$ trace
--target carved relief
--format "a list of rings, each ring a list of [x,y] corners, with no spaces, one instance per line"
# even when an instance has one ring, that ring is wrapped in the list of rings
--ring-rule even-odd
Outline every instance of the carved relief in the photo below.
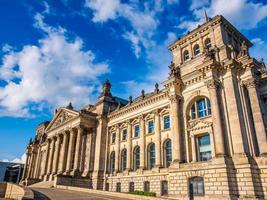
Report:
[[[248,88],[255,88],[258,84],[258,83],[255,79],[251,78],[250,79],[244,80],[242,81],[242,85],[246,86]]]
[[[68,121],[74,117],[75,117],[74,115],[64,111],[62,111],[56,118],[53,123],[50,129],[52,129],[59,126],[67,121]]]
[[[218,89],[221,85],[221,84],[218,80],[212,79],[205,82],[205,83],[208,89]]]

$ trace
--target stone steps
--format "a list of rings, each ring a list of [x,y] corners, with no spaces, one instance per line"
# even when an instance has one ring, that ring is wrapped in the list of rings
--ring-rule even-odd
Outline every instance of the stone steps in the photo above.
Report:
[[[28,187],[42,188],[50,188],[54,186],[54,181],[41,181],[43,182],[39,182],[31,185]]]

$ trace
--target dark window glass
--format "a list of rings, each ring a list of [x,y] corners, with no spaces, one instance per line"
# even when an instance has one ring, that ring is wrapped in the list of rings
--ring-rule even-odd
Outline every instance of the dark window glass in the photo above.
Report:
[[[122,134],[122,139],[123,141],[127,139],[127,129],[123,129]]]
[[[207,38],[205,41],[205,46],[208,50],[209,49],[212,47],[210,38]]]
[[[190,56],[189,58],[189,53],[186,49],[183,54],[184,61],[185,61],[189,60]]]
[[[129,192],[134,192],[135,190],[134,186],[134,182],[129,182]]]
[[[200,54],[200,49],[199,45],[195,45],[194,48],[194,56],[196,56]]]
[[[196,119],[197,117],[201,118],[199,117],[204,117],[208,115],[211,115],[211,107],[209,99],[205,98],[201,98],[203,99],[200,99],[193,104],[190,110],[191,118],[192,119]]]
[[[134,150],[134,157],[133,155],[134,161],[134,170],[135,170],[139,169],[140,165],[140,147],[138,146],[136,146]]]
[[[155,165],[155,145],[156,144],[152,143],[148,145],[148,157],[147,155],[148,159],[148,169],[152,169]]]
[[[152,120],[148,122],[148,133],[153,133],[154,131],[154,121]]]
[[[119,182],[117,183],[116,184],[116,192],[121,192],[121,183]]]
[[[204,182],[203,177],[193,177],[189,179],[189,194],[191,197],[198,196],[203,196],[204,194]]]
[[[116,139],[116,133],[112,133],[112,144],[114,144]]]
[[[197,101],[198,116],[199,117],[203,117],[207,115],[207,107],[205,99],[201,99]]]
[[[144,184],[144,190],[145,192],[149,192],[150,190],[150,182],[149,181],[145,181]]]
[[[112,173],[115,169],[115,152],[113,152],[115,151],[111,152],[110,157],[110,170]]]
[[[210,135],[206,135],[204,136],[198,137],[198,144],[199,160],[202,161],[206,161],[211,159],[212,158],[211,151],[210,139]]]
[[[121,152],[121,170],[126,170],[127,156],[127,150],[125,149],[124,148]]]
[[[172,161],[172,151],[171,140],[169,140],[165,142],[164,148],[165,152],[164,151],[165,159],[165,167],[169,167]]]
[[[164,129],[169,129],[170,127],[170,116],[168,115],[164,117]]]
[[[134,128],[134,137],[139,137],[140,131],[140,126],[139,125],[135,125]]]
[[[162,181],[161,184],[161,195],[163,195],[161,196],[168,195],[168,181]]]

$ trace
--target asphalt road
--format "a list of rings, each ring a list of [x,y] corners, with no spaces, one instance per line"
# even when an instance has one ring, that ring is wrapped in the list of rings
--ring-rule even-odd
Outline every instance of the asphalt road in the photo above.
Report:
[[[31,188],[34,194],[34,199],[39,200],[129,200],[129,199],[111,196],[99,194],[90,193],[73,191],[60,189],[54,188]]]

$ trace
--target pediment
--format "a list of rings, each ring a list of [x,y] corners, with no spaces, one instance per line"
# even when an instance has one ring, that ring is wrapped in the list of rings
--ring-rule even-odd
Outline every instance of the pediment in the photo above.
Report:
[[[48,131],[60,126],[63,124],[64,124],[74,118],[78,116],[79,116],[79,112],[71,110],[65,108],[61,108],[54,117],[53,119],[50,123],[46,129],[46,131]]]
[[[204,120],[194,120],[196,121],[189,122],[188,129],[190,131],[194,131],[202,129],[208,128],[212,126],[212,122]]]

